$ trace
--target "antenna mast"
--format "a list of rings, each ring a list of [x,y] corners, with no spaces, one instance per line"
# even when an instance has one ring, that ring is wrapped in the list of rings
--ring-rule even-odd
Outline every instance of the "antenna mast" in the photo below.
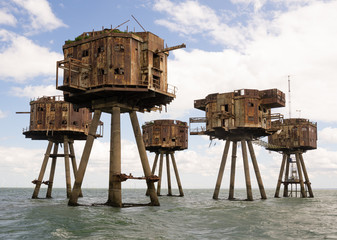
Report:
[[[289,118],[291,118],[291,97],[290,82],[290,75],[288,75],[288,99],[289,113]]]

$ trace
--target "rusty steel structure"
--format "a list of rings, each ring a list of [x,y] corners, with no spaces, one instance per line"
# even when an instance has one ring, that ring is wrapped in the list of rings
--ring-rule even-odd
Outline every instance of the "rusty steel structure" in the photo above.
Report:
[[[272,122],[272,127],[280,129],[272,135],[268,136],[268,145],[267,149],[271,151],[281,152],[283,156],[276,189],[274,197],[279,197],[281,183],[284,187],[283,197],[290,197],[294,196],[297,197],[298,190],[297,186],[300,185],[300,195],[302,198],[309,197],[314,197],[310,182],[304,161],[303,155],[306,151],[316,149],[317,147],[317,123],[312,122],[307,119],[299,118],[292,118],[279,121]],[[295,158],[291,158],[291,154],[295,156]],[[284,177],[282,182],[283,175]]]
[[[212,139],[226,140],[217,180],[213,196],[213,199],[218,199],[222,179],[231,141],[232,143],[232,152],[229,197],[229,199],[234,199],[235,167],[236,166],[237,142],[241,143],[247,194],[247,200],[253,200],[249,170],[247,149],[246,145],[247,143],[259,187],[261,198],[266,200],[266,196],[263,184],[252,143],[253,140],[263,136],[268,136],[279,129],[273,127],[272,120],[282,120],[282,114],[271,114],[271,108],[285,107],[285,94],[277,89],[270,89],[261,91],[254,89],[240,89],[233,92],[209,94],[205,99],[194,100],[194,107],[205,112],[206,117],[190,118],[190,134],[193,135],[208,135]],[[191,125],[199,125],[192,129]]]
[[[92,136],[95,132],[102,112],[111,113],[110,159],[109,186],[107,205],[118,207],[123,207],[121,192],[121,154],[120,113],[129,113],[146,181],[151,201],[150,205],[159,206],[159,202],[156,193],[154,183],[157,179],[152,176],[136,112],[140,112],[157,110],[168,104],[175,98],[176,88],[167,83],[167,60],[168,52],[173,49],[164,47],[164,40],[150,32],[122,32],[113,28],[99,31],[86,32],[77,37],[74,41],[66,41],[63,47],[64,60],[57,62],[56,88],[63,91],[66,100],[77,105],[87,107],[94,111],[93,122],[90,126],[88,136],[68,205],[77,205],[80,190],[94,140]],[[63,82],[59,82],[58,69],[64,69]],[[184,43],[174,48],[174,49],[185,47]]]
[[[96,104],[102,99],[111,98],[111,101],[117,101],[140,111],[149,111],[154,108],[159,108],[171,102],[175,96],[176,88],[168,84],[167,79],[167,58],[169,51],[176,49],[185,47],[184,44],[168,48],[164,48],[164,40],[150,32],[122,32],[116,29],[104,29],[100,31],[85,32],[76,38],[77,41],[67,41],[63,48],[64,56],[64,60],[57,62],[57,80],[56,85],[57,89],[64,91],[65,100],[88,107]],[[63,84],[58,82],[58,68],[64,69]]]
[[[53,96],[51,97],[43,97],[30,101],[30,123],[29,128],[24,129],[23,132],[26,138],[30,138],[33,140],[47,140],[48,144],[38,179],[31,181],[36,185],[33,193],[32,198],[38,198],[39,191],[42,183],[48,185],[48,189],[46,194],[46,198],[51,198],[53,184],[57,158],[63,156],[65,163],[66,189],[68,199],[71,192],[71,183],[69,159],[70,158],[72,164],[74,177],[77,171],[77,166],[73,144],[75,140],[86,140],[88,134],[88,130],[91,120],[91,114],[88,108],[75,108],[73,104],[64,101],[62,96]],[[49,180],[43,182],[43,178],[50,158],[52,159]],[[58,153],[58,148],[62,143],[64,147],[64,153],[62,154]],[[97,137],[102,137],[102,123],[100,123],[100,132],[94,136]]]
[[[143,133],[143,141],[144,141],[146,150],[150,151],[155,153],[155,158],[153,164],[152,170],[152,174],[154,174],[158,163],[158,159],[160,155],[159,170],[159,180],[157,186],[157,195],[160,196],[161,194],[161,186],[163,163],[164,153],[166,156],[167,183],[168,185],[168,196],[172,196],[171,180],[170,169],[170,156],[175,174],[179,191],[179,196],[184,196],[184,195],[179,175],[177,166],[174,155],[175,151],[179,151],[184,150],[188,148],[188,127],[186,122],[175,120],[155,120],[150,122],[146,122],[142,127]]]

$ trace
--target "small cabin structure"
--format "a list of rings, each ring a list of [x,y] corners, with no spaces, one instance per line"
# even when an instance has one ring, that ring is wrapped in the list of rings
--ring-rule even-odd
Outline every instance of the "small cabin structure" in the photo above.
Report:
[[[88,125],[91,120],[91,114],[88,108],[77,108],[72,104],[63,100],[63,96],[46,96],[30,101],[30,123],[29,128],[24,129],[23,133],[26,138],[30,138],[33,140],[51,140],[55,141],[59,140],[62,141],[65,135],[74,140],[85,140],[88,133]]]
[[[277,130],[273,128],[271,124],[272,120],[283,118],[280,114],[271,114],[271,108],[284,107],[285,105],[285,94],[277,89],[270,89],[261,91],[253,89],[240,89],[233,92],[223,93],[217,93],[208,95],[205,99],[194,100],[194,107],[206,112],[206,118],[190,118],[190,124],[195,123],[206,122],[206,128],[191,129],[191,135],[198,135],[203,134],[211,136],[212,138],[225,139],[229,137],[233,137],[245,135],[250,135],[256,137],[265,136]]]
[[[268,150],[278,151],[287,150],[289,151],[294,150],[303,150],[303,151],[315,149],[317,148],[317,123],[312,122],[307,119],[299,118],[293,118],[289,119],[283,119],[283,121],[276,121],[272,122],[272,128],[279,129],[275,134],[268,136],[268,140],[269,146]]]
[[[143,131],[143,138],[145,145],[146,150],[148,150],[152,152],[156,152],[160,149],[165,149],[169,150],[176,151],[184,150],[188,148],[188,127],[187,123],[177,120],[155,120],[150,122],[146,122],[142,127]]]

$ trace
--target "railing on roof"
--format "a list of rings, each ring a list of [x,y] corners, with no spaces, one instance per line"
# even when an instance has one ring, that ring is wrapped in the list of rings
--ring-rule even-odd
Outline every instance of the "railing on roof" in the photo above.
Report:
[[[193,127],[192,129],[192,124],[195,123],[206,123],[207,120],[206,117],[193,117],[189,119],[190,135],[204,135],[206,131],[206,126],[201,126]]]

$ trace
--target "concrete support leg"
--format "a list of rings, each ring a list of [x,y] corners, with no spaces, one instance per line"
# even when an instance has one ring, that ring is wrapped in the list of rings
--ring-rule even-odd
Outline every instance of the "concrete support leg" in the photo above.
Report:
[[[67,198],[69,198],[71,194],[71,180],[70,171],[69,154],[69,145],[68,138],[66,135],[64,138],[64,149],[65,167],[66,185]]]
[[[287,157],[286,162],[286,167],[284,179],[284,190],[283,197],[288,197],[289,195],[288,190],[288,186],[289,172],[290,158],[290,154],[285,155],[287,156],[286,159]]]
[[[233,141],[232,148],[232,152],[231,167],[230,180],[229,195],[228,199],[231,200],[235,199],[234,198],[234,194],[235,176],[236,163],[237,153],[237,141]]]
[[[161,151],[160,156],[159,171],[159,180],[157,186],[157,195],[160,196],[161,196],[161,186],[162,176],[163,160],[163,154]]]
[[[137,116],[136,111],[132,111],[129,113],[134,133],[136,140],[137,145],[140,156],[143,169],[145,177],[150,177],[151,175],[151,169],[148,160],[145,147],[141,133],[141,131],[138,120]],[[150,180],[147,180],[147,185],[149,192],[151,201],[151,205],[156,206],[160,206],[159,202],[157,194],[156,194],[154,182]]]
[[[253,165],[253,166],[255,173],[259,188],[261,197],[263,199],[267,199],[267,198],[264,187],[261,176],[258,165],[256,158],[256,157],[253,146],[251,140],[247,141],[250,154]]]
[[[219,192],[223,176],[224,171],[227,158],[229,149],[230,142],[231,141],[227,140],[224,149],[222,159],[220,166],[219,171],[215,188],[213,196],[213,199],[218,199]]]
[[[52,190],[55,173],[56,163],[57,158],[56,155],[58,152],[58,143],[54,143],[53,155],[51,167],[50,172],[49,179],[48,190],[47,188],[46,198],[52,198]]]
[[[279,197],[280,188],[282,181],[282,177],[284,170],[285,164],[287,159],[287,155],[283,153],[283,157],[280,170],[278,180],[276,189],[274,197],[277,198]]]
[[[184,195],[180,179],[176,163],[174,155],[174,153],[170,153],[171,158],[173,167],[174,169],[175,174],[178,187],[179,191],[179,195],[181,196],[185,196]]]
[[[78,199],[81,189],[81,187],[86,169],[90,155],[94,140],[96,136],[96,133],[100,118],[101,114],[101,110],[95,110],[94,113],[93,119],[90,125],[88,135],[86,142],[81,159],[78,170],[76,174],[74,185],[71,194],[68,204],[69,205],[74,206],[78,205]]]
[[[77,166],[75,154],[73,143],[74,142],[73,140],[69,140],[69,146],[71,159],[73,170],[74,177],[75,175],[76,177],[77,170]],[[83,197],[82,191],[80,191],[79,197]]]
[[[166,162],[167,176],[168,192],[167,196],[172,196],[171,181],[170,168],[169,155],[170,154],[166,153]]]
[[[157,152],[155,156],[154,163],[153,161],[152,172],[151,170],[152,175],[154,175],[156,168],[159,156],[159,152]]]
[[[151,172],[153,176],[155,173],[155,172],[158,160],[159,154],[159,152],[156,152],[155,158],[153,164]],[[149,196],[149,193],[147,188],[146,195],[147,196]]]
[[[304,162],[302,152],[301,154],[300,152],[299,157],[303,171],[303,172],[305,179],[305,183],[306,183],[309,194],[309,197],[314,197],[313,192],[311,186],[311,185],[307,172],[306,167]]]
[[[44,158],[39,175],[38,179],[37,180],[36,184],[32,197],[33,199],[38,198],[38,196],[40,188],[43,178],[45,172],[49,157],[50,157],[50,153],[53,145],[53,142],[51,141],[49,141],[48,145]]]
[[[118,177],[121,173],[121,147],[120,124],[120,107],[113,107],[111,117],[111,125],[110,148],[110,160],[109,183],[109,193],[108,200],[107,204],[116,207],[122,207],[122,203],[121,184],[120,178]]]
[[[307,197],[307,196],[304,185],[301,165],[299,157],[299,153],[297,153],[295,154],[296,158],[296,161],[297,169],[299,176],[300,185],[301,189],[301,197],[303,198]]]
[[[252,191],[251,186],[250,175],[249,171],[248,158],[247,153],[246,142],[245,140],[241,140],[242,153],[243,157],[243,161],[244,169],[246,184],[247,200],[252,201],[253,199]]]

